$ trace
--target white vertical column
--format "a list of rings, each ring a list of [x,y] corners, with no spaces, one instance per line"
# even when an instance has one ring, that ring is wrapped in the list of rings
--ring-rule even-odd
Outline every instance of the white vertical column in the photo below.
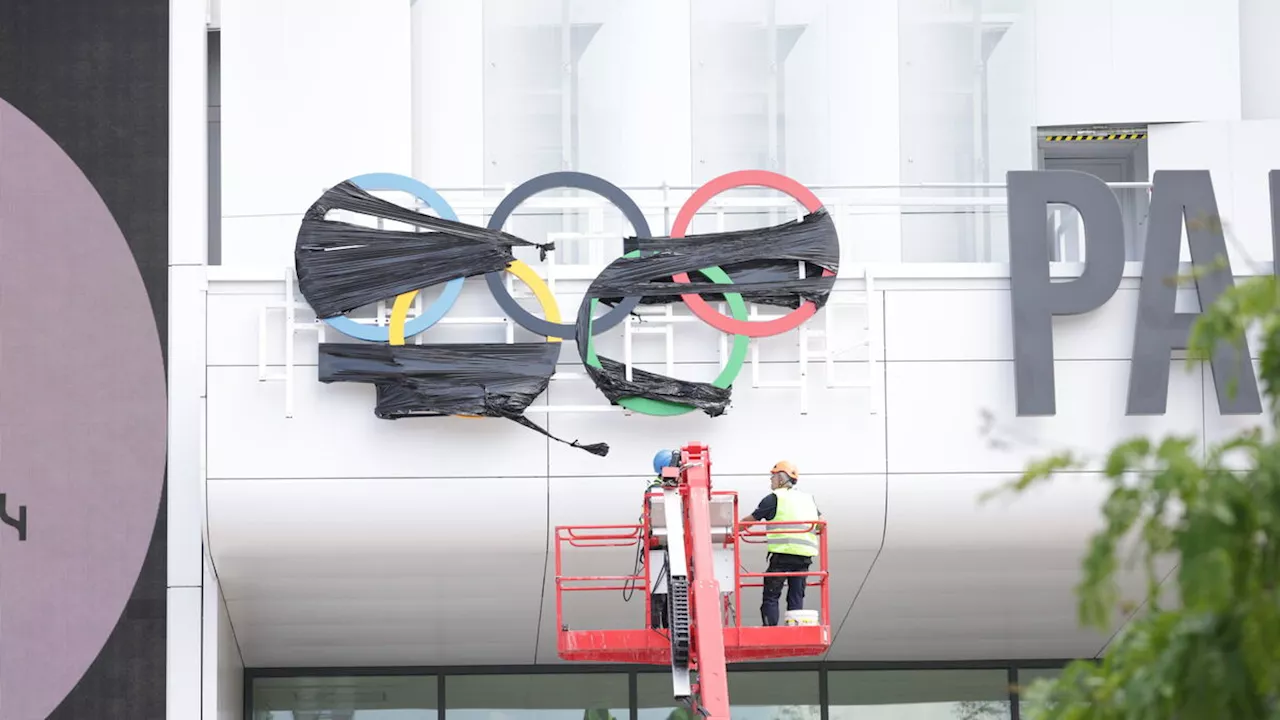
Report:
[[[371,172],[408,173],[411,166],[410,6],[407,0],[223,0],[221,5],[222,181],[222,266],[258,266],[277,273],[293,265],[293,249],[300,217],[325,188],[350,177]]]
[[[583,6],[572,18],[574,23],[599,25],[580,60],[578,73],[580,169],[602,176],[620,186],[690,185],[692,160],[691,97],[690,0],[652,0]]]
[[[829,92],[831,181],[838,184],[873,185],[897,185],[901,179],[898,26],[898,0],[852,0],[843,3],[828,3],[828,54],[833,84]],[[845,261],[899,262],[901,255],[901,210],[895,205],[856,208],[849,221],[840,226]],[[858,193],[861,198],[892,197],[900,193],[895,188]]]
[[[436,0],[416,0],[411,9],[412,171],[416,178],[435,188],[479,187],[484,182],[484,65],[483,2],[451,2]]]
[[[1280,119],[1280,86],[1275,81],[1275,71],[1280,65],[1280,44],[1274,41],[1280,31],[1280,4],[1272,0],[1239,0],[1241,96],[1243,120]]]
[[[1026,2],[990,53],[986,63],[987,81],[986,105],[987,113],[988,177],[990,182],[1004,184],[1009,170],[1034,170],[1038,162],[1036,104],[1036,23],[1034,2]],[[1007,208],[989,215],[990,254],[986,259],[995,262],[1008,262],[1008,223]]]
[[[170,0],[169,194],[169,283],[167,340],[168,356],[168,454],[167,557],[167,718],[200,718],[202,677],[203,497],[201,474],[202,419],[205,369],[205,266],[207,259],[207,6],[204,0]]]

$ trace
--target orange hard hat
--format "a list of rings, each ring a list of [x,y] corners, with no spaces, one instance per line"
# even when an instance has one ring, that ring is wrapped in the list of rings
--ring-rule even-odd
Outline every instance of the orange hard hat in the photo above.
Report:
[[[793,482],[798,481],[798,471],[793,462],[783,460],[775,463],[771,470],[771,473],[776,473],[780,472],[789,476]]]

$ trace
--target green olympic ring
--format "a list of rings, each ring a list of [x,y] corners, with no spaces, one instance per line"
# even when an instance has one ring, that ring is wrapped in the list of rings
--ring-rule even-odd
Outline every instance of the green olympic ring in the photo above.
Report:
[[[623,397],[618,399],[617,404],[631,411],[653,416],[673,416],[682,415],[695,410],[694,406],[665,400],[640,397]],[[711,384],[715,387],[724,389],[730,387],[743,367],[749,347],[750,337],[740,334],[735,334],[732,348],[727,363]],[[594,347],[594,334],[591,329],[599,300],[593,297],[588,315],[585,364],[596,369],[603,369]],[[732,317],[739,321],[747,321],[748,311],[741,295],[737,293],[724,293]],[[732,279],[720,268],[715,266],[698,271],[714,283],[721,284],[732,284]],[[638,257],[639,251],[628,252],[622,257]]]

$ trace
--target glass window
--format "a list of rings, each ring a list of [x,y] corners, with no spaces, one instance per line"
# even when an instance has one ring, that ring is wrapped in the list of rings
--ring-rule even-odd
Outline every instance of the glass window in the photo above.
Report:
[[[1045,679],[1056,679],[1062,674],[1062,668],[1042,669],[1020,668],[1018,672],[1018,690],[1020,695],[1025,694],[1025,690],[1038,680]],[[1020,716],[1026,719],[1037,706],[1023,697],[1019,697]]]
[[[342,718],[350,720],[434,720],[437,716],[437,696],[438,682],[435,676],[379,677],[322,677],[256,678],[253,685],[254,720],[318,720],[322,718]]]
[[[898,3],[831,0],[701,0],[695,3],[656,3],[645,0],[484,0],[481,23],[482,67],[472,69],[483,99],[475,129],[456,138],[465,172],[490,188],[486,197],[500,198],[498,188],[549,172],[571,169],[599,175],[626,189],[650,213],[656,235],[666,231],[662,204],[724,172],[757,167],[784,173],[814,188],[837,217],[842,237],[875,238],[875,243],[848,241],[847,259],[923,262],[1006,260],[1007,218],[1001,185],[1007,171],[1035,168],[1040,154],[1036,139],[1036,31],[1033,0],[918,0]],[[614,233],[612,220],[595,229],[581,213],[543,207],[516,232]],[[789,218],[760,220],[774,194],[740,192],[725,219],[730,229],[782,222]],[[427,102],[417,110],[420,116],[455,112],[448,102]],[[677,192],[666,199],[657,189],[666,184]],[[740,200],[759,197],[758,207]]]
[[[687,106],[671,106],[671,98],[681,94],[672,83],[672,57],[682,55],[668,46],[671,29],[682,17],[675,5],[668,8],[643,0],[618,0],[609,4],[584,0],[483,0],[483,132],[484,184],[492,189],[518,185],[541,174],[572,169],[596,175],[623,188],[643,208],[654,235],[666,234],[660,188],[663,183],[688,184],[688,153],[671,149],[680,126],[674,118],[687,114]],[[503,228],[529,240],[556,242],[555,265],[593,264],[592,275],[609,260],[623,253],[623,240],[635,231],[616,208],[585,191],[553,189],[523,203]],[[515,255],[548,277],[537,251],[518,247]],[[495,204],[506,192],[489,195]],[[678,69],[687,77],[687,62]]]
[[[973,184],[1004,183],[1006,171],[1035,167],[1035,24],[1029,0],[951,0],[947,2],[927,1],[898,4],[898,89],[900,184],[951,183],[951,188],[936,187],[908,194],[916,204],[902,208],[902,260],[908,262],[1003,261],[1007,239],[1007,214],[1002,203],[1003,190],[980,190]]]
[[[818,673],[813,671],[737,671],[729,674],[729,690],[733,720],[817,720],[821,717]],[[672,697],[670,675],[663,673],[643,673],[638,676],[637,685],[638,720],[686,720],[689,716],[677,709]]]
[[[1011,716],[1007,672],[1003,670],[974,670],[896,671],[831,671],[828,675],[829,720],[1008,720]]]
[[[450,676],[446,678],[447,716],[452,720],[602,720],[626,720],[629,716],[629,695],[627,677],[622,674],[546,674],[542,675],[484,675]]]

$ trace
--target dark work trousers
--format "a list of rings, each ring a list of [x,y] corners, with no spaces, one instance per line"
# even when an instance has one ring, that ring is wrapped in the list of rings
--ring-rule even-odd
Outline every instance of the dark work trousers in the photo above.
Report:
[[[775,626],[779,624],[779,602],[783,586],[787,585],[787,610],[803,610],[807,577],[801,576],[764,578],[761,610],[764,626]],[[813,557],[776,553],[770,553],[766,573],[785,572],[807,572],[812,564]]]

